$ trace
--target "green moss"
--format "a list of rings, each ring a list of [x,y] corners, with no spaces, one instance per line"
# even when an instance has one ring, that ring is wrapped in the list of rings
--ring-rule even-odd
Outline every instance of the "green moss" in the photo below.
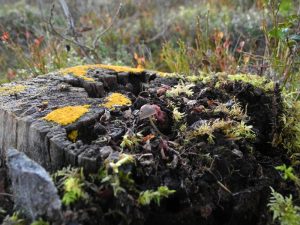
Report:
[[[260,88],[266,91],[270,91],[274,90],[274,82],[268,80],[267,78],[256,75],[248,74],[237,74],[233,75],[228,75],[228,80],[231,81],[240,81],[251,84],[255,87]]]
[[[51,225],[46,221],[45,221],[40,218],[40,219],[37,220],[31,223],[30,225]]]
[[[192,96],[194,92],[193,92],[192,88],[196,85],[192,84],[189,84],[181,82],[179,83],[172,88],[166,92],[166,95],[169,97],[177,97],[181,94],[184,94],[190,97],[191,96]]]
[[[215,136],[212,134],[216,131],[219,130],[223,132],[226,136],[228,138],[233,139],[237,139],[237,140],[242,138],[249,139],[255,139],[256,136],[253,130],[251,125],[246,125],[244,121],[238,122],[231,120],[220,120],[218,119],[213,121],[207,122],[204,123],[189,134],[189,138],[199,137],[203,136],[207,136],[207,139],[208,143],[213,144]]]
[[[140,193],[138,200],[138,203],[142,205],[148,205],[153,201],[159,206],[162,198],[168,198],[168,197],[176,192],[175,190],[171,190],[166,186],[162,186],[158,187],[157,191],[150,190],[146,190],[146,191]]]
[[[281,117],[282,127],[283,125],[282,130],[278,137],[275,136],[274,140],[273,141],[273,145],[277,146],[281,144],[282,144],[285,149],[287,150],[290,155],[292,155],[296,153],[300,153],[300,102],[297,98],[298,93],[292,93],[286,94],[288,93],[283,92],[283,103],[284,111]]]

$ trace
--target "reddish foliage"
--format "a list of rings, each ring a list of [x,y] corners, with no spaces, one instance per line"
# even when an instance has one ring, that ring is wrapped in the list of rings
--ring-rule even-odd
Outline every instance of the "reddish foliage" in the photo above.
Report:
[[[34,38],[34,43],[35,47],[39,47],[43,41],[44,40],[44,36],[41,36],[39,37],[35,39]]]
[[[4,32],[1,37],[1,40],[5,42],[9,40],[10,38],[10,36],[8,32]]]

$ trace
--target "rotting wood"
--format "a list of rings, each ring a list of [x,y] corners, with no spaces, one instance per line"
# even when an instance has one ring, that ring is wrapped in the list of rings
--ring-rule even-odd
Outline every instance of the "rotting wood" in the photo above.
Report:
[[[84,127],[91,129],[104,112],[104,108],[100,104],[104,102],[105,96],[114,91],[121,92],[132,91],[138,94],[142,87],[154,73],[144,71],[136,74],[129,72],[118,72],[97,68],[99,69],[88,70],[88,74],[94,81],[70,75],[64,75],[59,72],[40,76],[31,80],[21,82],[26,88],[18,93],[0,94],[0,154],[2,162],[5,157],[5,152],[9,147],[13,147],[24,153],[31,158],[43,166],[49,171],[54,171],[67,164],[82,166],[88,170],[95,171],[100,165],[99,154],[96,154],[98,147],[90,143],[79,144],[75,143],[68,139],[68,133],[74,130]],[[75,122],[71,124],[64,126],[42,119],[50,112],[58,108],[77,105],[90,105],[89,111]],[[17,83],[10,83],[7,87],[14,87]]]

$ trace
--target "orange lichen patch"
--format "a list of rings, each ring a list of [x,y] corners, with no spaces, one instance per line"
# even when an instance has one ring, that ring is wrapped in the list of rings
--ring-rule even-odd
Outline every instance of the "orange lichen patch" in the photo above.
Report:
[[[0,95],[10,95],[15,94],[20,92],[25,91],[26,87],[23,85],[9,85],[11,86],[6,86],[0,87]]]
[[[84,65],[67,68],[60,71],[63,75],[72,74],[75,76],[80,77],[86,80],[93,81],[95,80],[92,78],[86,77],[87,71],[90,69],[103,69],[112,70],[118,72],[123,72],[140,73],[144,71],[144,69],[140,68],[134,68],[123,66],[104,65],[102,64],[95,64],[91,65]]]
[[[72,130],[68,135],[68,139],[72,141],[72,142],[76,142],[76,141],[78,137],[78,130]]]
[[[119,93],[114,93],[105,98],[105,103],[100,105],[101,106],[105,107],[109,109],[115,109],[116,106],[123,106],[127,105],[128,106],[132,104],[131,100],[124,95],[123,95]]]
[[[76,121],[82,116],[89,111],[89,105],[85,105],[81,106],[68,106],[61,108],[55,110],[51,112],[44,117],[45,120],[50,121],[57,123],[61,125],[67,125],[72,123]]]

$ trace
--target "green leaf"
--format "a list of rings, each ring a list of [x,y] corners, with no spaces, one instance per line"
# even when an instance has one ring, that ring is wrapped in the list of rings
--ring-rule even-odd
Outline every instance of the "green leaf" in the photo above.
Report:
[[[279,8],[279,12],[283,14],[284,15],[288,15],[292,10],[293,5],[293,1],[291,0],[281,0],[280,6]]]
[[[269,36],[270,37],[280,40],[284,40],[286,36],[286,28],[275,28],[277,27],[274,28],[268,32]]]

